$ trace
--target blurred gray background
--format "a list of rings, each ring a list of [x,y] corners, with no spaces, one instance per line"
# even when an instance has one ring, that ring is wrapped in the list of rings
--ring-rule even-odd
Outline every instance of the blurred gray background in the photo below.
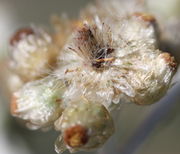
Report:
[[[7,49],[7,41],[12,33],[18,28],[29,25],[30,24],[34,24],[32,23],[43,25],[49,25],[50,17],[51,15],[55,14],[59,15],[63,13],[67,13],[69,17],[75,18],[79,14],[79,10],[83,8],[89,2],[93,0],[0,0],[0,35],[1,33],[0,42],[0,49],[1,51],[5,49]]]
[[[30,131],[23,126],[19,124],[18,120],[13,118],[9,114],[8,103],[9,101],[7,95],[6,89],[4,86],[2,76],[4,71],[6,71],[3,60],[7,54],[8,48],[7,44],[10,36],[17,29],[33,23],[43,25],[49,26],[50,16],[54,14],[59,15],[66,12],[70,17],[74,18],[78,16],[79,10],[85,7],[87,3],[91,2],[93,0],[0,0],[0,70],[1,68],[0,75],[0,154],[55,154],[54,149],[54,142],[59,134],[53,131],[49,132],[34,131]],[[172,82],[177,83],[171,88],[167,94],[159,103],[149,106],[144,107],[131,104],[123,104],[117,116],[116,125],[116,133],[107,143],[103,148],[91,153],[106,154],[180,154],[180,82],[180,72],[179,70]]]

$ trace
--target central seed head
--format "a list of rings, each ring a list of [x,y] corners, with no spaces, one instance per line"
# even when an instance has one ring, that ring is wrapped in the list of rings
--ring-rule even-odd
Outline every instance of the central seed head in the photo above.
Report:
[[[103,39],[103,34],[98,28],[97,26],[93,25],[87,25],[85,24],[84,26],[78,29],[77,28],[73,42],[74,43],[73,47],[69,47],[69,49],[76,53],[81,57],[82,57],[89,62],[90,62],[90,65],[95,69],[103,68],[111,63],[114,59],[112,56],[112,54],[114,51],[114,49],[111,44],[107,43],[107,40]],[[107,37],[110,38],[110,36]],[[101,37],[102,39],[100,39]],[[77,48],[74,48],[75,47]]]

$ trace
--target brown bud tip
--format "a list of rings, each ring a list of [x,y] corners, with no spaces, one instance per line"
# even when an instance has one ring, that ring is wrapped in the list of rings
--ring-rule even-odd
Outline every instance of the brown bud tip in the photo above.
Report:
[[[10,40],[10,44],[13,45],[18,42],[22,39],[22,35],[26,35],[27,36],[33,34],[34,34],[34,33],[33,29],[29,28],[24,28],[20,29],[12,36]]]
[[[139,18],[146,22],[148,22],[152,23],[156,22],[156,21],[155,17],[151,15],[146,13],[136,12],[132,15]]]
[[[65,130],[64,135],[64,140],[67,145],[73,148],[78,148],[84,145],[88,142],[88,134],[87,134],[88,132],[86,128],[80,125],[76,125],[76,126],[71,127]]]
[[[16,114],[17,106],[17,100],[16,96],[13,95],[11,99],[10,110],[10,111],[12,115],[16,115],[17,113]]]
[[[162,53],[160,56],[164,59],[167,64],[174,70],[177,68],[177,63],[175,62],[175,58],[173,57],[168,53]]]

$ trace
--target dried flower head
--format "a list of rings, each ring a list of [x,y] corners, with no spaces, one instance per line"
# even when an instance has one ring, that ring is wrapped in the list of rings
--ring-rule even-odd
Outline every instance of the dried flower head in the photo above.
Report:
[[[139,104],[150,104],[156,102],[166,91],[168,89],[171,78],[174,73],[174,66],[170,65],[162,55],[162,52],[157,48],[158,46],[157,36],[155,27],[149,22],[137,19],[133,17],[122,20],[117,29],[117,24],[114,26],[107,23],[100,22],[100,21],[92,23],[85,23],[83,27],[77,30],[73,35],[69,42],[61,53],[59,58],[60,66],[56,73],[57,78],[68,80],[71,84],[65,93],[64,99],[66,100],[84,95],[88,100],[93,101],[98,100],[108,107],[113,103],[118,104],[121,98],[125,98],[132,102]]]

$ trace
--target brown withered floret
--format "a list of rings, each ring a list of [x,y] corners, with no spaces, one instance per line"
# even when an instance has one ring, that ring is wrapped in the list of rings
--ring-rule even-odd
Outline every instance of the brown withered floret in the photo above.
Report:
[[[34,34],[34,32],[32,28],[23,28],[21,29],[20,29],[12,36],[10,40],[10,44],[13,45],[21,40],[23,35],[27,36],[30,35]]]
[[[176,70],[177,66],[177,62],[176,64],[175,58],[168,53],[162,53],[160,56],[162,57],[173,70]]]
[[[88,130],[84,127],[80,125],[76,125],[76,126],[71,127],[66,130],[65,131],[64,136],[64,140],[68,146],[72,147],[73,148],[78,148],[84,145],[88,142]]]
[[[156,21],[155,17],[149,14],[140,12],[135,12],[133,15],[143,20],[143,21],[152,23],[156,22]]]

